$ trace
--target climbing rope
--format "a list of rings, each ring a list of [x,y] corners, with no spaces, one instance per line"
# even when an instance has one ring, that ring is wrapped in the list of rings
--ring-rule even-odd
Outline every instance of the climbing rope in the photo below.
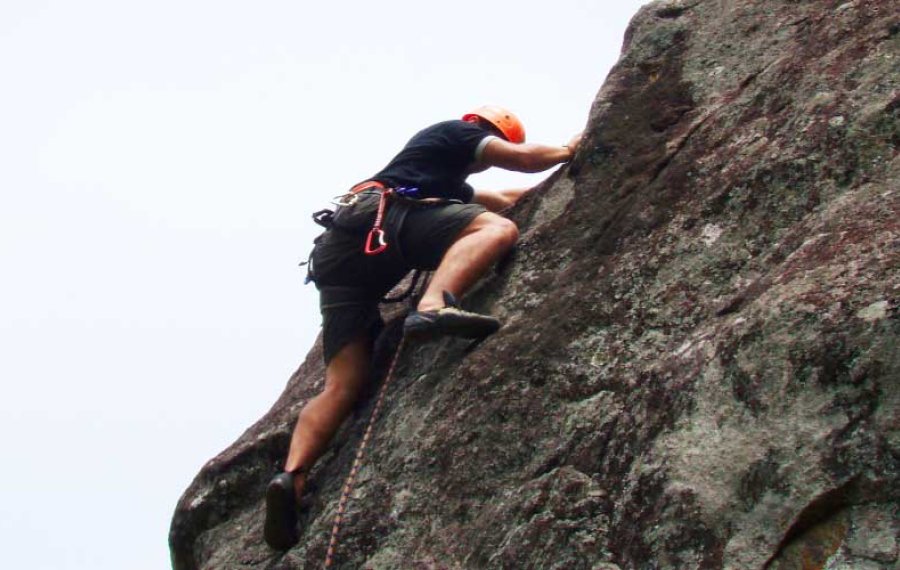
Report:
[[[410,284],[405,291],[394,297],[386,297],[379,301],[383,304],[399,303],[411,298],[415,292],[416,288],[419,284],[421,279],[426,272],[423,270],[415,270]]]
[[[372,435],[374,426],[380,413],[388,387],[394,377],[395,369],[405,342],[405,335],[400,341],[384,381],[380,389],[363,437],[359,444],[354,461],[343,488],[334,520],[324,566],[330,569],[333,563],[343,517],[366,449]]]
[[[388,387],[394,379],[396,367],[406,339],[403,335],[398,345],[383,383],[379,390],[374,406],[363,436],[358,446],[354,460],[343,487],[334,519],[325,559],[324,568],[331,568],[334,562],[344,515],[367,447],[372,437],[374,426],[380,414]],[[378,254],[387,247],[381,226],[389,192],[385,192],[383,185],[377,184],[383,189],[374,226],[367,237],[364,253],[371,255]],[[424,272],[416,271],[407,290],[396,297],[382,299],[383,303],[396,303],[412,298]],[[429,279],[426,275],[418,295],[420,295],[427,286]],[[355,194],[368,182],[356,186],[350,193]],[[499,213],[503,214],[512,209],[511,205]],[[343,202],[337,205],[349,205]],[[372,245],[377,240],[377,246]]]
[[[344,514],[351,495],[357,474],[361,467],[365,451],[372,436],[375,424],[380,414],[388,387],[393,381],[397,364],[406,340],[404,335],[400,340],[384,380],[376,398],[376,401],[363,436],[357,449],[353,464],[343,487],[333,524],[325,561],[324,568],[331,568],[338,543],[339,536]],[[396,297],[382,299],[383,303],[393,303],[410,300],[410,309],[414,308],[413,299],[420,297],[427,286],[430,279],[430,272],[417,270],[414,274],[410,285],[405,292]]]

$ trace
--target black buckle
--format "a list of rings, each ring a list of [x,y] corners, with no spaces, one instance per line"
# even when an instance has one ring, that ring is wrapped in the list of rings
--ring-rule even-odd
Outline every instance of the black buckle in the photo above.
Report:
[[[327,229],[332,227],[333,223],[334,211],[327,209],[323,209],[312,214],[312,218],[314,222],[323,227]]]

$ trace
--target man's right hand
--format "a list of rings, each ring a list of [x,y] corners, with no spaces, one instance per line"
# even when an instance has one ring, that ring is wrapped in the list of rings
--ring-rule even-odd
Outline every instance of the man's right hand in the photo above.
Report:
[[[569,149],[571,154],[570,153],[569,161],[573,158],[577,150],[581,143],[583,136],[583,131],[573,136],[564,146],[564,147]]]
[[[482,166],[494,166],[514,171],[530,173],[541,172],[559,164],[566,162],[572,158],[582,138],[582,133],[578,133],[564,146],[554,146],[531,143],[514,144],[499,138],[492,139],[485,147],[480,162]]]

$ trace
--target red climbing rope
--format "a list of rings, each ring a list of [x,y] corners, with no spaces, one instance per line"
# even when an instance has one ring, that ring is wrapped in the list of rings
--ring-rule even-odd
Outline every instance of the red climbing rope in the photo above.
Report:
[[[405,341],[405,336],[400,341],[384,381],[380,389],[363,437],[359,444],[354,461],[343,488],[334,520],[324,566],[326,568],[331,568],[334,558],[343,517],[359,470],[361,466],[365,450],[371,438],[374,425],[380,413],[387,389],[394,376],[395,369]]]

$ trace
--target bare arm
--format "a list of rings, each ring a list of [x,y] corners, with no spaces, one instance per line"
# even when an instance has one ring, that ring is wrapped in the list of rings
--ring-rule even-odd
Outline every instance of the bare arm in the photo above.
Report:
[[[482,205],[492,212],[499,212],[511,206],[521,198],[526,193],[532,188],[514,188],[516,189],[496,190],[488,190],[476,189],[473,201]]]
[[[514,171],[530,173],[540,172],[567,161],[572,158],[582,137],[581,133],[574,136],[565,146],[555,146],[531,143],[514,144],[498,138],[491,140],[484,148],[480,162],[482,167],[494,166]]]
[[[569,160],[573,157],[582,138],[582,133],[578,133],[564,146],[554,146],[538,144],[514,144],[498,138],[491,140],[484,148],[479,165],[480,169],[494,166],[520,172],[539,172]],[[531,188],[517,188],[504,190],[475,190],[474,202],[481,204],[491,211],[496,212],[506,209],[519,200]]]

